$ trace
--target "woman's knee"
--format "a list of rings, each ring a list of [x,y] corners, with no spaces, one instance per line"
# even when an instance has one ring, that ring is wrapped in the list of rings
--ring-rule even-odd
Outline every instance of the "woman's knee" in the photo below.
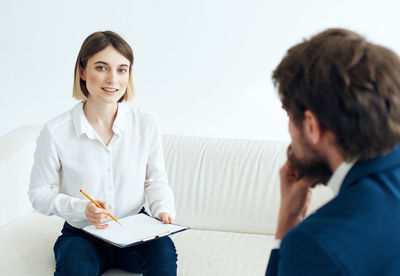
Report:
[[[55,258],[56,264],[56,268],[55,275],[59,276],[64,275],[99,275],[100,264],[100,260],[96,249],[94,245],[89,241],[84,238],[80,237],[61,237],[57,241],[54,247]]]
[[[164,270],[170,268],[174,268],[176,271],[177,259],[177,254],[176,249],[172,241],[168,236],[163,238],[157,239],[150,242],[146,248],[145,261],[152,269]]]

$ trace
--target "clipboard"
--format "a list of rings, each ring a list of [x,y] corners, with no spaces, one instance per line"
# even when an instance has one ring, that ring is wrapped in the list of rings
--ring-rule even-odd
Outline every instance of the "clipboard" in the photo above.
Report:
[[[154,218],[144,214],[138,214],[119,219],[121,225],[112,220],[106,223],[110,225],[105,229],[96,229],[93,225],[85,226],[82,230],[102,240],[120,248],[132,246],[155,239],[178,233],[189,229],[189,227],[173,224],[166,224]]]

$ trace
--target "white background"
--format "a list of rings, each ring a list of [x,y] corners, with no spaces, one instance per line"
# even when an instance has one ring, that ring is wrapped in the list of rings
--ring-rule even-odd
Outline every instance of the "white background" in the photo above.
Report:
[[[265,0],[122,0],[118,1],[48,0],[1,0],[0,5],[0,71],[0,136],[24,124],[41,124],[72,107],[76,101],[72,99],[73,70],[77,54],[84,39],[93,32],[101,30],[113,30],[122,35],[133,48],[135,57],[134,78],[137,91],[136,105],[157,114],[164,133],[214,137],[281,140],[289,140],[286,114],[281,110],[279,100],[271,81],[271,73],[290,46],[328,27],[345,27],[360,33],[372,41],[387,46],[399,54],[400,48],[400,32],[399,5],[394,1],[342,0],[331,1],[315,0],[292,1],[286,0],[273,1]]]

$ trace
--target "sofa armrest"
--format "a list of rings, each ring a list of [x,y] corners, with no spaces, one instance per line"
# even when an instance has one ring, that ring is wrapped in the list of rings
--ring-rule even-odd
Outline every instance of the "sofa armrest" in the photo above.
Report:
[[[0,138],[0,172],[2,187],[2,198],[0,201],[0,228],[10,221],[29,212],[32,212],[32,208],[27,194],[29,183],[30,173],[33,163],[33,158],[35,147],[35,142],[40,130],[40,126],[30,126],[26,125],[18,128]]]

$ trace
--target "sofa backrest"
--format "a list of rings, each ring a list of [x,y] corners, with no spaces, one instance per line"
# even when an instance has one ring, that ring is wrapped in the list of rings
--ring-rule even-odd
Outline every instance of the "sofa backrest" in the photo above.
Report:
[[[177,223],[183,224],[196,229],[204,229],[259,234],[274,234],[277,224],[280,200],[279,170],[286,160],[286,149],[289,142],[224,139],[175,136],[164,136],[164,148],[167,168],[170,183],[175,195],[177,214]],[[328,189],[318,188],[313,194],[310,212],[324,203],[333,195]]]
[[[33,162],[33,155],[35,147],[35,141],[39,133],[40,128],[37,126],[30,126],[26,125],[15,130],[1,137],[0,138],[0,177],[1,189],[0,212],[0,227],[4,226],[8,222],[33,210],[29,201],[27,192],[29,183],[30,173]]]
[[[262,234],[274,234],[278,215],[280,198],[279,177],[279,169],[285,161],[287,142],[278,142],[190,137],[171,135],[164,135],[163,139],[167,171],[171,186],[174,191],[177,211],[177,223],[183,224],[196,229],[203,229]],[[15,218],[32,210],[27,194],[29,183],[30,171],[32,167],[35,142],[40,130],[40,126],[23,126],[0,138],[0,170],[2,193],[2,200],[0,200],[0,227]],[[310,212],[327,201],[332,195],[329,189],[317,189],[313,196]]]

